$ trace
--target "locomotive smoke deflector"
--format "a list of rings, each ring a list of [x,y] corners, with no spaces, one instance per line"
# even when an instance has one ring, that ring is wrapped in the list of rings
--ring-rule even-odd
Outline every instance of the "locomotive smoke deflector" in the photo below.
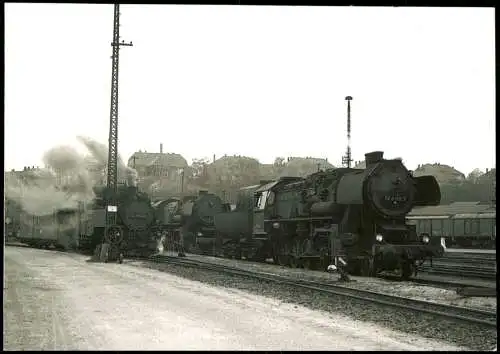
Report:
[[[427,175],[427,176],[414,177],[415,183],[416,192],[415,197],[414,206],[429,206],[440,205],[441,195],[439,184],[434,176]]]

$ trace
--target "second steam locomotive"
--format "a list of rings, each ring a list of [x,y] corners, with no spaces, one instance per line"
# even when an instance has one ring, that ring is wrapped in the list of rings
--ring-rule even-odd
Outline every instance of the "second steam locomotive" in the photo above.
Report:
[[[441,245],[431,244],[429,238],[417,236],[414,228],[406,223],[405,218],[414,206],[435,205],[440,203],[441,195],[439,185],[433,176],[414,177],[399,159],[384,159],[383,152],[378,151],[365,154],[366,169],[340,168],[317,172],[304,178],[287,177],[243,189],[235,210],[215,214],[213,230],[209,235],[201,231],[197,233],[197,243],[212,240],[216,254],[259,261],[272,258],[276,264],[298,267],[326,269],[334,257],[340,259],[349,273],[374,276],[383,271],[399,271],[402,278],[407,278],[416,272],[418,263],[430,258],[442,255],[443,249]]]

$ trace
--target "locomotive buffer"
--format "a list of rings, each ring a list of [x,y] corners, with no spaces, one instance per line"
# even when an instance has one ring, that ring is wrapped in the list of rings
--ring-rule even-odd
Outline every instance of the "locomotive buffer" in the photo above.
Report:
[[[118,260],[121,263],[123,256],[120,249],[123,236],[123,231],[117,222],[118,202],[117,194],[118,154],[118,100],[119,56],[120,46],[133,46],[132,42],[126,43],[122,40],[120,43],[119,26],[120,28],[119,19],[120,14],[119,9],[119,4],[114,4],[114,23],[112,49],[112,69],[111,92],[110,120],[108,158],[107,175],[106,220],[103,243],[97,247],[96,252],[100,260],[105,262]]]

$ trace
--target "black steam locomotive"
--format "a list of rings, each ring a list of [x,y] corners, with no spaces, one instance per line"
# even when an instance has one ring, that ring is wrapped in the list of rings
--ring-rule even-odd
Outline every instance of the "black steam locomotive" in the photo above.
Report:
[[[155,224],[155,211],[151,204],[151,200],[147,194],[139,191],[137,187],[131,186],[119,185],[117,192],[117,221],[120,233],[119,245],[125,256],[146,256],[155,253],[157,249],[157,242],[155,238],[157,230],[161,225]],[[93,252],[97,246],[102,242],[104,235],[106,223],[106,202],[109,192],[106,187],[94,187],[96,198],[92,204],[86,205],[81,204],[79,212],[79,240],[78,245],[81,250],[89,252]]]
[[[212,240],[219,252],[238,258],[242,257],[258,261],[272,257],[277,264],[294,267],[317,268],[325,269],[332,262],[333,256],[344,261],[345,269],[348,273],[374,276],[383,271],[399,270],[402,277],[407,278],[416,272],[417,263],[442,254],[442,245],[429,244],[428,238],[419,238],[413,228],[405,223],[405,217],[414,206],[435,205],[440,203],[441,193],[436,179],[432,176],[414,177],[399,159],[385,160],[381,151],[365,154],[366,169],[341,168],[318,172],[303,178],[286,178],[243,189],[240,200],[234,211],[217,214],[215,218],[216,237]]]
[[[171,198],[154,203],[154,207],[156,211],[155,219],[158,225],[162,225],[163,249],[176,251],[180,249],[195,253],[212,254],[214,250],[212,241],[215,236],[214,218],[216,214],[229,211],[229,206],[222,201],[217,195],[204,191],[200,191],[198,196],[188,196],[181,198]]]

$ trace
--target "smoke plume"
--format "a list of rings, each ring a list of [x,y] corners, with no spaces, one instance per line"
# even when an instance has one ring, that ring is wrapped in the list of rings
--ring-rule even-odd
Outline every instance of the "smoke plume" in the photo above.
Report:
[[[55,210],[62,209],[77,209],[79,202],[89,202],[94,199],[94,195],[92,187],[92,182],[83,162],[83,157],[76,152],[72,147],[64,146],[59,146],[51,149],[44,154],[43,160],[47,167],[42,169],[35,169],[24,172],[22,176],[8,174],[5,183],[5,191],[6,197],[18,203],[26,213],[38,216],[51,215]],[[62,182],[58,174],[65,176]]]
[[[107,170],[108,156],[108,146],[92,139],[88,137],[78,136],[77,138],[89,151],[94,159],[96,164],[96,168],[103,171]],[[121,180],[125,179],[129,186],[137,186],[137,174],[136,170],[127,166],[119,155],[117,164],[118,166],[118,179]]]
[[[106,172],[108,150],[107,146],[88,137],[76,137],[87,149],[91,154],[87,157],[79,153],[73,148],[69,146],[56,146],[45,152],[43,158],[46,168],[34,169],[18,174],[6,173],[5,184],[5,197],[14,201],[27,213],[38,216],[51,215],[55,210],[66,209],[77,210],[79,203],[91,203],[95,198],[93,190],[94,185],[103,181]],[[136,185],[137,175],[135,170],[126,166],[120,158],[118,164],[118,176],[120,180],[126,179],[129,185]],[[67,218],[70,224],[76,223],[76,218]]]

